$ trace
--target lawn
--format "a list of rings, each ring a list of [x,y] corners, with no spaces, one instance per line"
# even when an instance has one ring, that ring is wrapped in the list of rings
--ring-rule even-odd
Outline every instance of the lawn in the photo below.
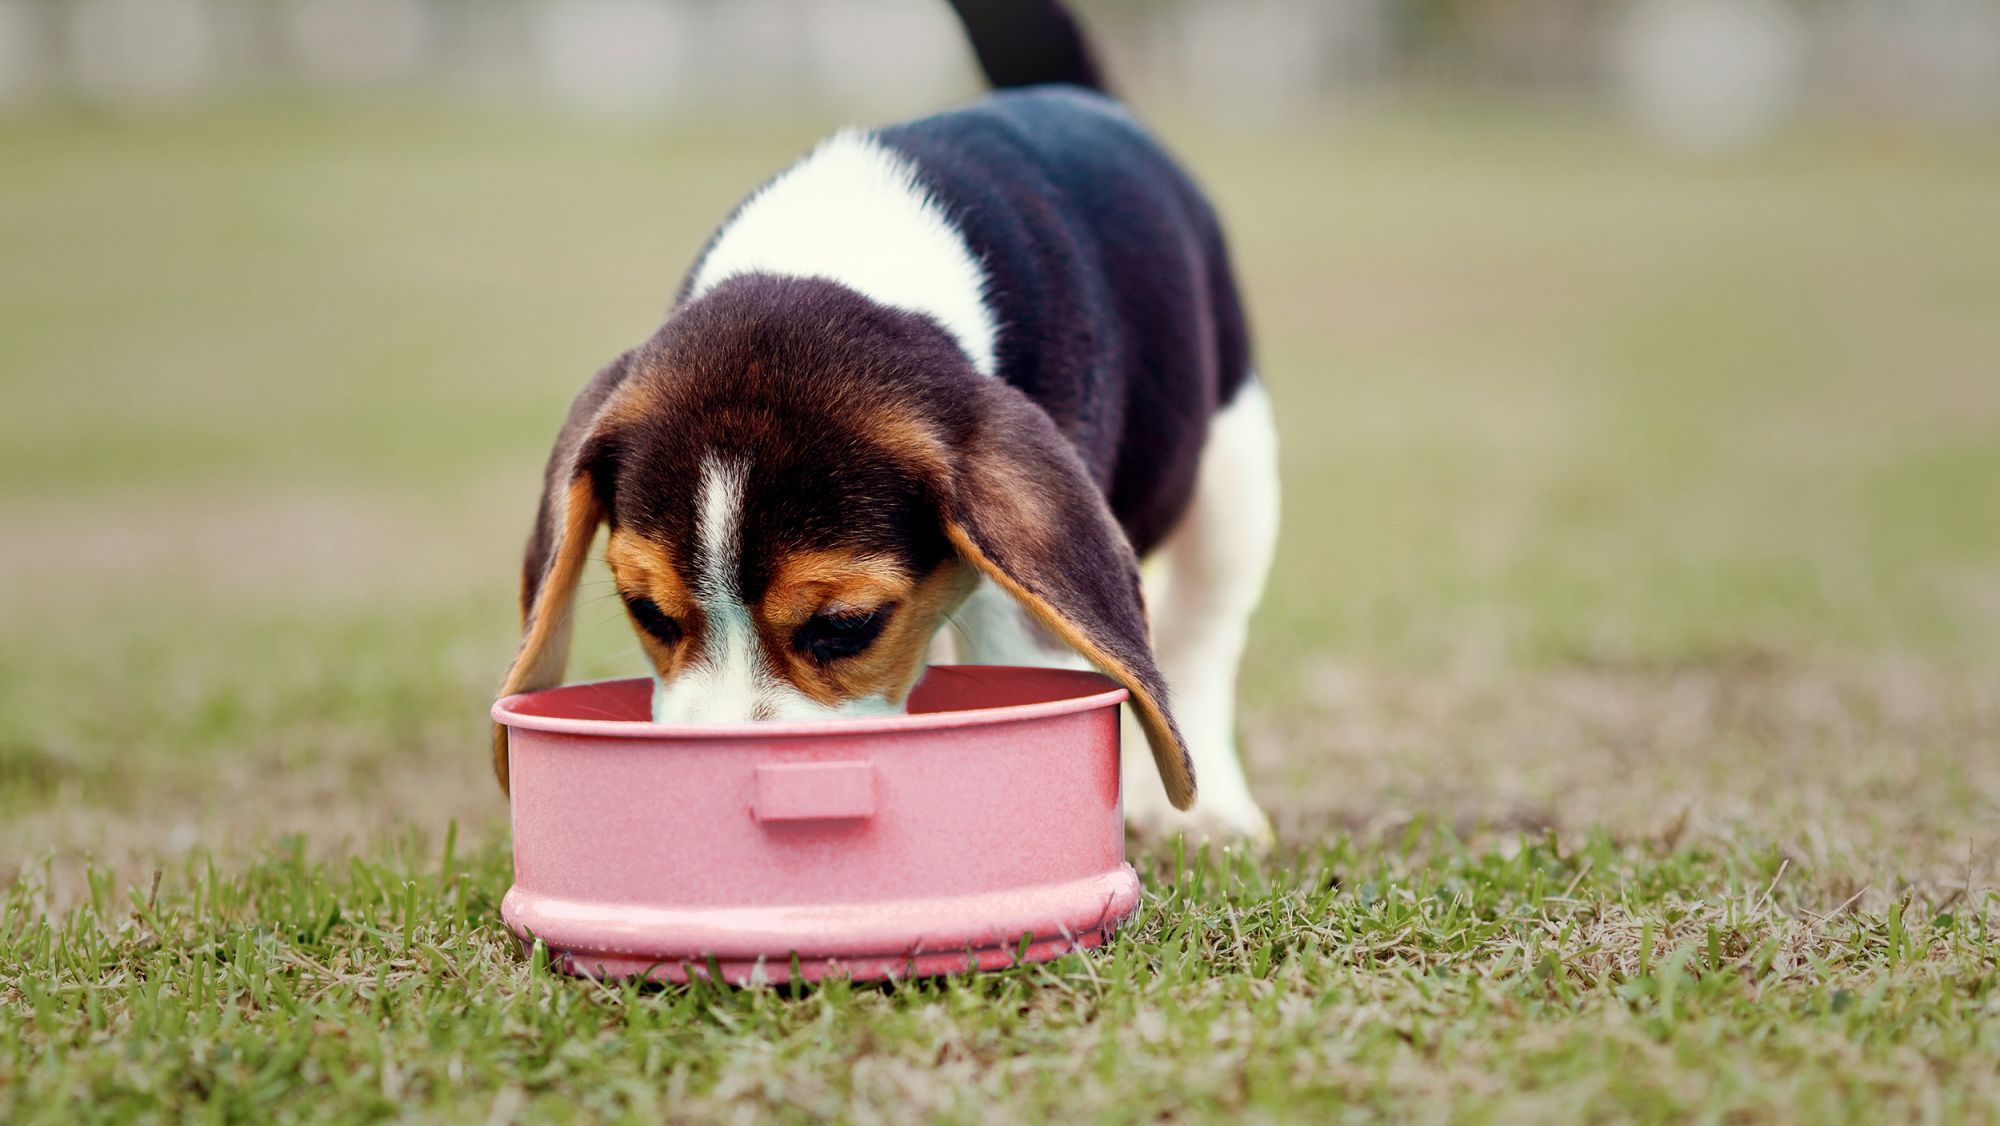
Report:
[[[1411,107],[1239,133],[1168,122],[1232,225],[1286,444],[1287,531],[1244,681],[1246,760],[1280,837],[1270,854],[1134,843],[1148,893],[1137,920],[1104,952],[974,979],[790,991],[611,987],[561,979],[518,952],[495,915],[509,876],[505,807],[487,771],[482,714],[513,643],[513,585],[545,444],[580,381],[656,322],[687,260],[736,195],[811,140],[816,123],[644,130],[395,107],[222,107],[136,120],[53,110],[0,121],[0,1120],[731,1117],[1156,1118],[1990,1120],[2000,1095],[2000,148],[1964,137],[1814,127],[1750,157],[1687,163],[1649,152],[1587,116]],[[575,677],[639,669],[602,579],[588,585]]]

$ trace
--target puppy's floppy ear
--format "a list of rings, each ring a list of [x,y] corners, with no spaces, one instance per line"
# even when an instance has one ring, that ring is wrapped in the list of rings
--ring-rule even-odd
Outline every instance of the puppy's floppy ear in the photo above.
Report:
[[[553,687],[563,678],[571,642],[571,616],[576,588],[599,524],[605,518],[605,503],[593,471],[605,453],[600,425],[609,403],[626,378],[633,362],[629,353],[599,372],[575,399],[548,460],[536,523],[527,545],[522,574],[520,597],[523,630],[521,642],[500,690],[501,696]],[[503,792],[508,786],[507,728],[496,723],[493,734],[493,766]]]
[[[962,450],[942,501],[944,532],[963,558],[1015,598],[1042,624],[1127,689],[1169,797],[1176,809],[1190,809],[1197,793],[1191,758],[1169,710],[1167,689],[1152,652],[1134,552],[1085,466],[1046,413],[1012,387],[988,380],[980,388],[979,418]]]

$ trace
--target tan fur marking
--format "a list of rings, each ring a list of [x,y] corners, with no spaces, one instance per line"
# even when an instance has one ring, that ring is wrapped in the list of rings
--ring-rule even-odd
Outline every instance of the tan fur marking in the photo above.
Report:
[[[642,372],[628,377],[604,405],[598,418],[599,428],[614,428],[621,425],[641,421],[659,411],[663,398],[658,381]]]
[[[523,639],[501,688],[501,696],[553,687],[561,681],[570,646],[571,616],[575,590],[603,512],[588,478],[580,477],[572,481],[566,493],[562,536],[533,606],[526,608]],[[493,741],[494,769],[504,792],[508,786],[507,729],[496,723]]]
[[[866,438],[916,474],[933,477],[942,475],[949,463],[946,447],[929,424],[899,409],[891,407],[872,411],[854,420],[855,428]]]
[[[895,560],[880,556],[837,550],[791,554],[779,561],[760,608],[764,618],[774,625],[797,627],[823,608],[837,605],[848,608],[868,609],[905,598],[912,590],[912,580]]]
[[[1050,603],[1024,586],[987,556],[964,527],[948,519],[943,529],[962,557],[1024,606],[1045,627],[1127,689],[1171,803],[1182,811],[1193,807],[1197,794],[1192,770],[1163,708],[1125,663],[1114,658]]]
[[[621,595],[634,595],[649,598],[666,613],[677,618],[686,618],[695,612],[697,604],[681,577],[673,551],[666,544],[617,528],[608,539],[606,559]]]
[[[825,706],[876,696],[900,703],[922,673],[931,639],[944,617],[969,594],[974,575],[955,561],[948,561],[914,584],[900,567],[874,556],[844,552],[816,552],[785,560],[759,608],[760,633],[781,674],[808,697]],[[815,614],[828,611],[877,609],[894,605],[893,613],[880,637],[862,654],[823,665],[796,651],[791,643],[792,634]]]
[[[666,544],[616,528],[608,540],[606,559],[621,597],[646,597],[681,625],[683,637],[677,644],[668,645],[634,624],[634,632],[660,678],[668,679],[687,662],[699,659],[702,651],[704,621],[699,606],[680,576],[672,550]]]

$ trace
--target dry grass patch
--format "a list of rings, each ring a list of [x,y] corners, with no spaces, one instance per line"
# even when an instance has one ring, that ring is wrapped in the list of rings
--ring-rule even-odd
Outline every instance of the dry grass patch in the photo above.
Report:
[[[1771,842],[1792,863],[1786,886],[1803,902],[1825,909],[1856,897],[1872,910],[1908,893],[1942,904],[2000,884],[2000,696],[1990,678],[1911,660],[1809,664],[1749,653],[1708,666],[1571,668],[1534,675],[1460,668],[1432,678],[1321,661],[1300,676],[1306,708],[1255,716],[1245,741],[1286,840],[1308,840],[1331,829],[1373,839],[1396,835],[1418,818],[1441,822],[1469,841],[1550,829],[1570,839],[1593,829],[1670,848],[1689,842]]]

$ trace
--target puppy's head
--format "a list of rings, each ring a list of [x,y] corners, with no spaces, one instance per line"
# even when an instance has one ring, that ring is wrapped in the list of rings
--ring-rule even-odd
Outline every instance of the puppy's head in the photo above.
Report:
[[[930,639],[983,574],[1002,587],[1044,625],[1129,689],[1171,798],[1183,808],[1193,803],[1194,777],[1152,656],[1132,552],[1086,468],[1046,414],[1015,389],[977,373],[951,338],[927,318],[886,308],[832,282],[751,275],[728,282],[679,310],[652,339],[600,372],[574,403],[548,464],[540,510],[522,572],[523,639],[502,692],[529,691],[559,684],[567,656],[569,618],[578,577],[600,523],[610,526],[606,556],[619,595],[656,673],[655,718],[713,722],[895,712],[923,670]],[[496,729],[495,770],[506,785],[505,728]]]

